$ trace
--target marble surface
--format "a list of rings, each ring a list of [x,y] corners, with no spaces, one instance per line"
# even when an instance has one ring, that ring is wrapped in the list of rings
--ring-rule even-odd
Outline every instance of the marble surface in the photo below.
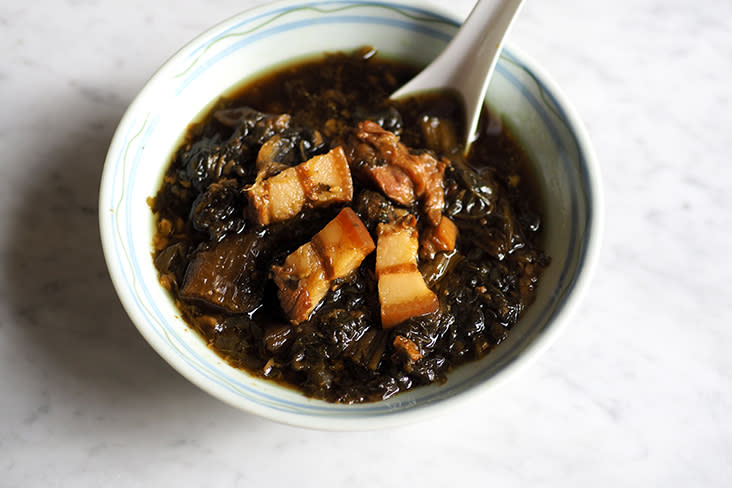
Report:
[[[0,3],[0,30],[3,48],[0,78],[0,487],[190,486],[443,486],[449,484],[512,486],[731,486],[732,476],[732,295],[729,290],[732,208],[730,159],[732,134],[732,1],[708,0],[703,5],[685,0],[619,0],[614,2],[528,1],[509,39],[541,63],[571,98],[588,128],[602,166],[607,205],[604,246],[596,278],[571,327],[535,365],[482,402],[470,404],[434,421],[380,432],[354,433],[312,432],[271,423],[227,407],[190,384],[153,353],[124,314],[106,272],[97,231],[97,192],[106,148],[123,111],[156,67],[199,31],[259,1],[43,1]],[[452,0],[456,12],[467,14],[471,1]]]

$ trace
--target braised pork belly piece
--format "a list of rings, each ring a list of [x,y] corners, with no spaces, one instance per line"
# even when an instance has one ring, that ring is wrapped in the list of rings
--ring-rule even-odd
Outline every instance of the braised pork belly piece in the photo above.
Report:
[[[283,310],[292,323],[296,324],[307,320],[312,312],[326,295],[334,280],[346,277],[360,265],[364,258],[374,250],[375,246],[369,233],[357,215],[349,208],[345,208],[308,242],[287,257],[282,266],[272,266],[272,277],[278,288],[278,297]]]
[[[398,135],[384,129],[376,123],[367,120],[358,123],[356,133],[357,145],[349,151],[352,164],[357,165],[364,174],[368,175],[387,197],[404,206],[411,206],[421,197],[425,214],[432,225],[438,225],[444,206],[443,176],[448,163],[445,159],[438,160],[429,153],[412,154],[406,146],[400,142]]]
[[[449,252],[455,249],[458,233],[458,227],[451,221],[449,217],[442,216],[437,226],[427,228],[423,234],[420,245],[420,258],[427,260],[433,259],[437,252]]]
[[[391,223],[380,223],[377,229],[378,233],[376,263],[376,273],[378,280],[378,292],[381,309],[381,322],[383,328],[391,328],[412,317],[437,311],[439,304],[437,296],[427,286],[417,266],[418,236],[415,217],[411,214]]]
[[[278,296],[281,307],[292,323],[299,323],[307,319],[311,313],[327,294],[330,286],[330,281],[326,276],[322,257],[312,243],[308,242],[287,257],[282,266],[272,266],[272,278],[278,287]]]
[[[257,176],[255,181],[260,181],[288,168],[299,162],[308,160],[327,145],[320,131],[306,128],[292,128],[288,125],[287,129],[272,136],[264,142],[257,153],[256,162]],[[281,115],[278,119],[285,116]]]
[[[257,181],[246,190],[251,217],[261,226],[290,219],[300,212],[305,207],[324,207],[332,204],[348,202],[353,198],[353,186],[349,166],[342,148],[337,147],[322,155],[314,156],[309,160],[296,166],[286,169],[273,176]]]

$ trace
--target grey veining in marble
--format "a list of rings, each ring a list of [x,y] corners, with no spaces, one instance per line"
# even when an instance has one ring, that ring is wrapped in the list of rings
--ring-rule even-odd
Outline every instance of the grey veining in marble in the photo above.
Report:
[[[259,1],[179,2],[43,1],[0,4],[3,61],[0,65],[0,449],[0,487],[57,486],[243,486],[395,486],[399,484],[527,486],[730,486],[732,479],[732,294],[729,290],[732,241],[732,106],[732,1],[622,0],[616,2],[528,1],[508,39],[542,64],[574,103],[591,136],[602,165],[607,206],[604,246],[598,273],[573,324],[544,357],[505,387],[434,421],[381,432],[337,434],[305,431],[271,423],[229,408],[198,390],[165,364],[141,338],[122,310],[106,272],[97,229],[97,192],[107,145],[125,108],[155,69],[181,45],[214,23]],[[472,2],[455,0],[450,4],[464,16]]]

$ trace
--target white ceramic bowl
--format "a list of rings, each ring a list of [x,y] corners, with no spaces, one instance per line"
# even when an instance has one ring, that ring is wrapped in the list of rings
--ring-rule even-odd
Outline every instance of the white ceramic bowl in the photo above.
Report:
[[[275,3],[239,14],[203,33],[178,52],[152,77],[124,115],[109,149],[101,184],[100,219],[102,242],[111,277],[122,302],[133,322],[152,347],[185,377],[214,396],[234,406],[276,421],[307,427],[337,430],[371,429],[405,423],[435,415],[456,402],[466,400],[504,381],[546,349],[568,320],[587,284],[598,253],[602,213],[598,170],[588,139],[576,114],[557,87],[535,63],[512,47],[504,50],[489,89],[488,102],[512,128],[538,168],[545,201],[546,248],[553,261],[541,279],[537,299],[501,345],[487,357],[454,370],[445,384],[421,387],[380,402],[360,405],[337,405],[315,400],[228,366],[183,322],[169,294],[159,284],[151,256],[154,224],[146,199],[156,194],[165,169],[188,124],[223,93],[267,69],[307,55],[372,45],[382,54],[425,64],[438,54],[457,29],[458,21],[447,12],[425,7],[417,1],[371,2],[335,1],[306,2],[293,0]]]

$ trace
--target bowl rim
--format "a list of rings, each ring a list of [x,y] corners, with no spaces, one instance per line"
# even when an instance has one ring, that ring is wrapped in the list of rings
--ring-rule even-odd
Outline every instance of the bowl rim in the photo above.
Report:
[[[122,284],[121,271],[114,259],[113,231],[110,227],[106,204],[112,190],[112,169],[114,165],[111,157],[122,144],[122,128],[129,125],[145,99],[145,94],[167,66],[174,63],[196,46],[204,45],[208,38],[236,22],[284,7],[333,3],[401,5],[460,24],[462,20],[444,7],[412,0],[396,0],[389,2],[361,2],[357,1],[311,2],[300,0],[279,0],[237,13],[207,29],[187,43],[166,60],[146,82],[132,101],[119,123],[111,142],[102,173],[99,206],[100,232],[103,250],[109,273],[118,296],[133,324],[158,354],[189,381],[216,398],[234,407],[280,423],[324,430],[372,430],[422,421],[435,416],[449,408],[471,402],[500,386],[532,363],[546,351],[566,327],[585,295],[594,274],[599,258],[604,222],[604,200],[600,170],[589,136],[575,109],[559,86],[534,59],[509,42],[503,47],[526,68],[553,99],[555,107],[576,141],[583,167],[589,209],[585,242],[574,279],[569,285],[564,299],[557,304],[551,318],[542,332],[532,339],[519,356],[514,358],[492,376],[489,382],[482,382],[462,391],[457,395],[413,408],[406,408],[379,415],[364,414],[357,417],[330,417],[306,415],[280,411],[263,405],[242,404],[232,395],[222,391],[197,374],[171,349],[157,338],[150,329],[141,325],[145,320]]]

